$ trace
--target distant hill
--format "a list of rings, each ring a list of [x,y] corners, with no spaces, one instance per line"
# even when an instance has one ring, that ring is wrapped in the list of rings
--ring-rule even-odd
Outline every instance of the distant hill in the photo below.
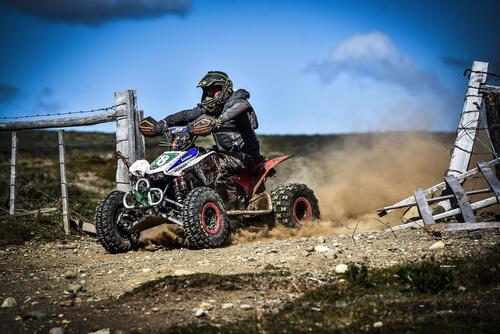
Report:
[[[374,133],[331,135],[259,135],[263,154],[270,157],[281,155],[295,155],[296,158],[280,166],[277,176],[269,181],[269,189],[277,182],[305,182],[318,193],[324,217],[352,217],[366,213],[410,194],[418,187],[429,185],[440,181],[449,161],[449,154],[454,138],[453,133],[397,132],[385,133]],[[114,134],[110,133],[66,131],[65,135],[67,174],[71,209],[89,221],[93,221],[94,209],[99,199],[114,187],[116,164],[112,156],[116,148]],[[26,210],[59,205],[60,192],[57,135],[57,131],[24,131],[18,133],[18,183],[17,194],[18,208]],[[8,208],[8,194],[11,138],[10,133],[0,133],[0,210]],[[146,151],[148,160],[157,156],[165,149],[157,145],[162,138],[146,139]],[[206,146],[213,144],[211,138],[200,138],[197,145]],[[52,219],[58,222],[59,216]]]
[[[276,154],[307,155],[333,145],[337,146],[347,142],[355,141],[367,146],[381,138],[397,141],[404,137],[428,137],[443,143],[450,143],[455,135],[451,133],[433,132],[383,132],[379,133],[339,134],[315,135],[259,135],[263,155]],[[87,155],[113,153],[116,146],[114,133],[66,131],[65,136],[66,150],[67,154],[76,154]],[[43,156],[52,155],[58,152],[56,131],[20,131],[18,135],[18,146],[19,154],[28,154],[32,156]],[[9,132],[0,132],[0,160],[10,159],[11,136]],[[146,151],[148,155],[158,155],[163,149],[157,144],[163,139],[160,137],[150,139],[146,139]],[[201,146],[214,144],[211,138],[199,138],[197,144]]]

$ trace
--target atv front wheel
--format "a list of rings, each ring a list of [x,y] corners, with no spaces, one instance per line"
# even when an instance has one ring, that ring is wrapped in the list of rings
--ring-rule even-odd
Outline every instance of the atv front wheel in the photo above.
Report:
[[[97,240],[109,253],[121,253],[126,252],[136,247],[138,243],[138,236],[127,231],[126,227],[127,223],[124,219],[124,213],[125,209],[123,203],[124,192],[115,190],[106,195],[99,203],[96,209],[95,222]]]
[[[271,191],[271,200],[273,207],[274,215],[276,223],[291,227],[300,227],[320,218],[320,211],[317,199],[313,191],[304,184],[294,183],[290,184],[279,185]]]
[[[226,213],[223,202],[219,195],[213,190],[209,188],[203,187],[192,190],[183,201],[182,218],[184,225],[185,232],[189,246],[199,249],[206,248],[213,248],[218,247],[225,243],[229,235],[230,229]]]

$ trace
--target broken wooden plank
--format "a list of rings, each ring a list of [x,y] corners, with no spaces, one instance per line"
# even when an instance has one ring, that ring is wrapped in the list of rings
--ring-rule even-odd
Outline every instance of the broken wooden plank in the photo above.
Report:
[[[400,201],[389,207],[383,208],[377,210],[379,216],[383,216],[397,209],[391,209],[391,207],[396,207],[400,208],[409,206],[410,203],[412,207],[415,203],[415,199],[413,195]],[[435,185],[431,187],[424,190],[424,195],[427,196],[438,191],[446,189],[446,185],[445,181],[440,183]],[[479,172],[479,168],[474,168],[456,177],[459,182],[460,182],[471,176],[475,175]],[[500,161],[499,159],[495,159],[488,162],[488,167],[492,167],[498,164]]]
[[[479,91],[484,94],[500,94],[500,86],[486,85],[481,85]]]
[[[480,161],[481,162],[477,162],[478,167],[482,173],[485,179],[493,192],[499,201],[500,201],[500,182],[491,168],[489,167],[488,166],[486,162]]]
[[[79,225],[80,230],[91,234],[96,234],[96,229],[94,224],[89,223],[85,222],[80,222]]]
[[[491,197],[477,202],[472,203],[471,206],[473,210],[477,210],[498,203],[497,197]],[[418,220],[399,225],[390,228],[386,231],[395,231],[414,227],[419,228],[424,226],[422,219]],[[451,217],[460,214],[460,209],[456,208],[433,216],[435,221],[445,218]]]
[[[472,209],[472,207],[467,195],[466,195],[465,191],[458,181],[456,177],[452,175],[445,176],[445,181],[449,188],[453,193],[456,199],[458,205],[460,209],[460,212],[463,218],[465,223],[476,223],[475,215]]]
[[[378,209],[377,208],[377,212],[392,210],[396,210],[398,209],[411,207],[416,205],[416,203],[409,203],[411,204],[406,204],[395,206],[386,207]],[[454,198],[454,195],[444,195],[446,196],[442,196],[431,198],[426,200],[428,204],[432,204],[443,200],[450,199]],[[481,189],[465,192],[469,196],[488,193],[492,192],[493,191],[489,188],[485,189]]]
[[[417,205],[418,210],[421,217],[425,224],[434,224],[435,222],[433,218],[431,210],[428,204],[422,189],[417,189],[415,193],[415,198]]]
[[[396,231],[405,229],[410,228],[423,228],[425,224],[424,224],[422,220],[421,219],[419,220],[410,222],[395,226],[389,228],[384,231]]]
[[[17,213],[13,215],[8,215],[0,216],[0,220],[7,219],[14,219],[18,217],[28,216],[33,215],[40,215],[56,211],[59,209],[57,208],[40,208],[42,209],[28,211],[20,213]]]
[[[449,231],[475,231],[479,229],[500,228],[500,222],[478,222],[474,223],[439,223],[432,225],[428,225],[424,226],[424,229],[434,232]]]

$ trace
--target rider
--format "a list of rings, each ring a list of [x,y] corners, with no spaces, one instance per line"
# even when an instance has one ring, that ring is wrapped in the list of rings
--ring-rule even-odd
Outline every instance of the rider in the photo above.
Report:
[[[173,114],[158,122],[151,122],[149,117],[141,122],[138,127],[144,136],[155,136],[163,134],[167,127],[188,125],[203,115],[213,118],[215,125],[211,131],[216,144],[214,148],[219,153],[220,159],[219,172],[215,182],[215,189],[222,198],[229,208],[233,208],[237,202],[236,187],[231,180],[231,176],[235,175],[245,168],[252,166],[262,159],[260,152],[260,145],[254,130],[259,126],[256,115],[248,100],[250,93],[243,89],[233,90],[232,82],[226,73],[219,71],[209,71],[200,81],[197,86],[203,89],[201,101],[196,107]]]

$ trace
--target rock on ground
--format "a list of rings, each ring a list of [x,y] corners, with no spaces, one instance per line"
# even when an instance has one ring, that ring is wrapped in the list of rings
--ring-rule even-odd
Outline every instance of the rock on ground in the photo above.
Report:
[[[54,327],[49,330],[49,334],[64,334],[64,331],[62,327]]]
[[[328,252],[332,252],[332,249],[326,246],[320,244],[320,245],[315,246],[314,249],[315,252],[324,253]]]
[[[445,248],[445,244],[442,240],[438,241],[432,244],[429,248],[431,250],[436,250]]]
[[[1,306],[3,308],[8,308],[13,307],[17,305],[16,299],[12,297],[7,297],[3,302]]]
[[[348,268],[348,265],[344,264],[340,264],[336,265],[335,269],[335,273],[342,274],[346,272],[347,272]]]

